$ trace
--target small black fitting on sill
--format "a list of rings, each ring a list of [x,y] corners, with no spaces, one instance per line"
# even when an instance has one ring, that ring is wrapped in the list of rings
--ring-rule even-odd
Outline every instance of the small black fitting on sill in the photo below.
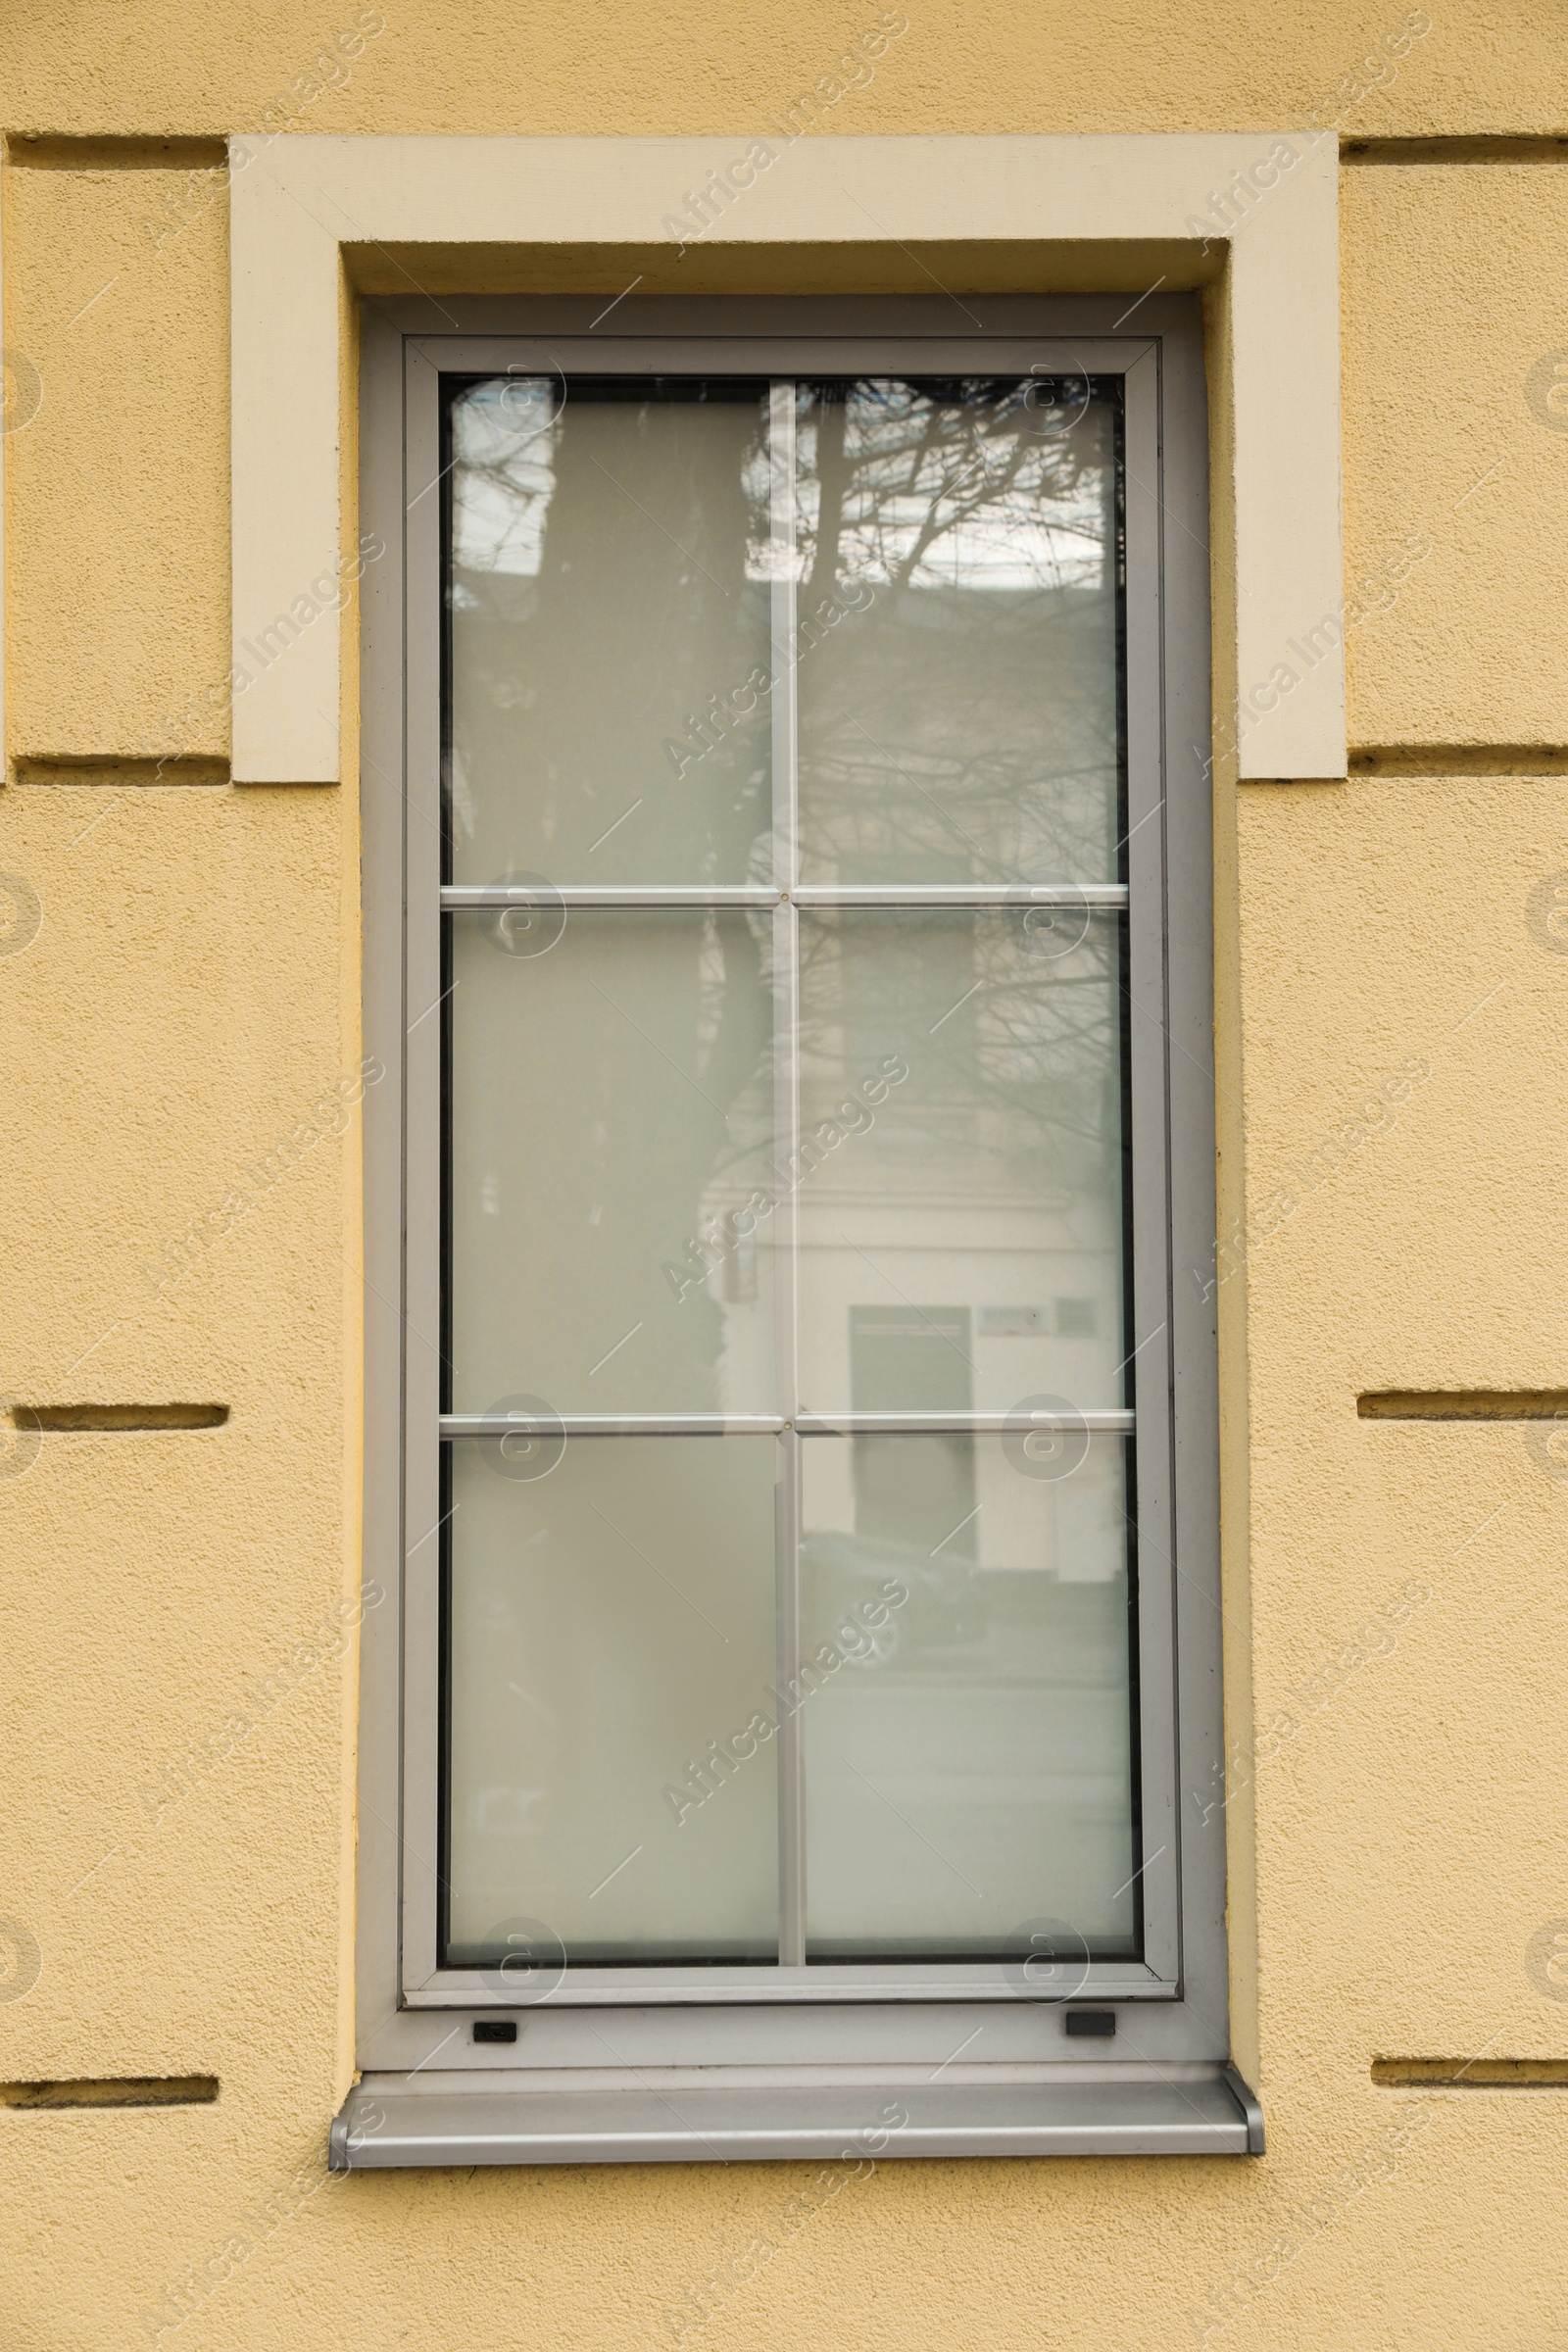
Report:
[[[472,2040],[476,2043],[491,2043],[514,2044],[517,2038],[517,2026],[514,2020],[481,2019],[474,2021],[472,2028]]]
[[[1082,2008],[1068,2008],[1064,2013],[1064,2031],[1070,2036],[1110,2038],[1116,2034],[1116,2016],[1113,2010]]]

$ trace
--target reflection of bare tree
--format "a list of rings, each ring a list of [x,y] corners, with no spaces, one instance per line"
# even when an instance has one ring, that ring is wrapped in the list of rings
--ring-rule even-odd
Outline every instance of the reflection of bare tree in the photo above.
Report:
[[[743,676],[767,645],[768,588],[749,573],[748,551],[767,525],[755,501],[766,403],[758,386],[638,384],[578,386],[549,435],[531,443],[514,489],[511,569],[457,568],[453,576],[449,824],[457,871],[474,879],[531,866],[572,881],[743,879],[753,838],[768,824],[766,714],[725,733],[691,783],[647,759],[653,711],[699,705],[713,671]],[[556,1041],[519,1033],[514,1066],[535,1110],[498,1103],[496,1121],[521,1120],[506,1156],[526,1196],[530,1291],[511,1311],[567,1332],[585,1293],[626,1300],[625,1326],[671,1303],[659,1270],[696,1229],[706,1186],[743,1152],[734,1106],[770,1058],[771,1002],[760,936],[744,917],[685,913],[572,916],[547,984],[572,983]],[[718,1310],[700,1293],[671,1326],[658,1373],[691,1406],[717,1406]],[[453,430],[472,441],[476,463],[458,487],[470,513],[495,514],[497,464],[481,417],[466,426],[460,409]],[[516,1240],[492,1228],[494,1256],[471,1269],[476,1291],[509,1264]],[[592,846],[616,820],[604,857]]]
[[[454,405],[458,563],[451,577],[453,685],[450,755],[468,800],[453,806],[455,857],[491,873],[513,859],[548,867],[558,880],[743,880],[752,841],[768,826],[766,710],[723,730],[685,790],[662,756],[657,714],[689,711],[700,719],[713,678],[743,679],[768,648],[768,594],[747,558],[767,523],[757,500],[766,402],[758,385],[579,385],[551,426],[510,451],[489,382],[474,386]],[[613,848],[592,847],[619,819]]]
[[[1071,433],[1044,434],[1020,383],[877,380],[802,385],[798,411],[798,579],[802,620],[835,599],[844,613],[798,663],[803,870],[814,880],[951,882],[1112,878],[1119,822],[1118,412],[1099,395]],[[529,866],[566,880],[742,880],[770,825],[768,694],[739,716],[727,697],[771,653],[766,397],[760,384],[577,384],[561,416],[506,445],[494,383],[472,386],[454,406],[456,558],[450,577],[449,824],[454,870],[471,880]],[[1030,959],[1011,916],[915,914],[802,925],[805,1121],[808,1129],[888,1054],[906,1054],[915,1076],[854,1163],[873,1189],[890,1152],[974,1205],[1034,1187],[1112,1202],[1120,1164],[1119,1029],[1112,921],[1058,965]],[[581,988],[568,1069],[555,1068],[547,1147],[535,1127],[522,1161],[546,1152],[564,1179],[534,1203],[529,1259],[544,1286],[527,1310],[567,1320],[581,1264],[629,1299],[628,1324],[661,1266],[768,1176],[773,1132],[768,920],[638,916],[680,932],[647,1002],[621,954],[609,995]],[[686,1299],[673,1345],[715,1402],[721,1317],[703,1292]],[[710,739],[700,762],[678,777],[661,752],[665,729],[688,720]],[[670,1115],[669,1089],[690,1098],[688,1118]]]
[[[988,1200],[1037,1191],[1067,1192],[1113,1203],[1121,1144],[1119,924],[1115,916],[1093,920],[1080,944],[1054,963],[1036,960],[1013,911],[946,912],[851,913],[802,918],[803,1124],[827,1116],[854,1073],[897,1053],[909,1062],[912,1076],[861,1168],[872,1190],[901,1165],[965,1205],[953,1210],[953,1248],[973,1238]]]
[[[876,589],[872,606],[812,654],[800,678],[804,847],[815,879],[1106,879],[1115,876],[1119,791],[1117,412],[1108,398],[1096,398],[1070,432],[1045,434],[1030,386],[964,378],[959,381],[822,383],[802,392],[802,527],[808,611],[821,596],[860,581]]]

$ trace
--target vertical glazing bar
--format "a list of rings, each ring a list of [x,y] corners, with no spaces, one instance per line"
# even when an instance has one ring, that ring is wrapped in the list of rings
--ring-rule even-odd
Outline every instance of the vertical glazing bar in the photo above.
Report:
[[[805,1834],[803,1756],[795,1693],[800,1667],[800,1442],[793,1426],[798,1408],[798,1311],[796,1184],[799,1162],[798,1048],[799,981],[797,917],[791,899],[797,876],[797,748],[794,646],[796,615],[796,388],[792,381],[771,386],[769,428],[772,564],[771,662],[773,679],[771,727],[775,881],[785,897],[775,912],[773,928],[775,1130],[777,1149],[773,1248],[778,1408],[790,1425],[779,1442],[776,1539],[779,1838],[780,1965],[803,1966],[805,1954]]]
[[[790,1428],[777,1439],[776,1535],[777,1648],[778,1666],[775,1689],[777,1701],[776,1759],[779,1810],[779,1963],[784,1968],[804,1966],[806,1869],[803,1743],[800,1704],[801,1602],[800,1542],[801,1438]]]
[[[796,388],[793,382],[773,383],[770,392],[769,432],[771,555],[772,779],[776,883],[783,892],[793,893],[797,877],[797,760],[794,657],[797,548]]]

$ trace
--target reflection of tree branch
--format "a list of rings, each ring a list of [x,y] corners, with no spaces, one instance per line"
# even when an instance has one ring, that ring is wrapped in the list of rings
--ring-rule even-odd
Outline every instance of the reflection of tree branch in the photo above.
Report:
[[[1108,566],[1113,462],[1102,413],[1073,449],[1025,430],[1020,386],[972,380],[812,386],[802,401],[800,566],[810,609],[850,578],[874,581],[877,594],[821,635],[801,684],[807,776],[823,867],[847,879],[1114,872],[1116,783],[1114,590],[1077,557],[1099,539]],[[767,651],[765,404],[649,386],[575,399],[547,439],[512,456],[480,435],[462,461],[472,496],[459,586],[462,691],[453,708],[480,839],[502,859],[537,842],[602,866],[638,837],[628,828],[595,856],[581,849],[642,790],[669,879],[739,876],[767,825],[767,696],[737,721],[727,698]],[[859,1077],[903,1042],[913,1081],[891,1101],[881,1144],[916,1180],[981,1206],[1013,1189],[1064,1187],[1083,1199],[1110,1199],[1120,1156],[1119,1043],[1113,924],[1067,966],[1025,961],[1005,918],[914,916],[860,935],[858,952],[802,918],[802,1107],[823,1120]],[[774,1184],[769,917],[593,916],[614,956],[591,968],[647,1030],[641,1040],[594,995],[570,1048],[529,1031],[518,1054],[555,1091],[549,1136],[530,1130],[527,1150],[552,1170],[534,1216],[541,1324],[571,1318],[569,1273],[592,1206],[600,1272],[634,1294],[663,1252],[667,1218]],[[722,1338],[719,1307],[706,1297],[687,1301],[677,1371],[716,1401]],[[701,764],[668,781],[660,736],[691,726],[721,689],[725,703]],[[713,1110],[669,1115],[673,1076],[652,1040],[662,1039]],[[647,958],[631,942],[640,921],[666,943]],[[929,1027],[977,979],[985,985],[932,1036]],[[498,1132],[516,1133],[510,1104],[493,1106]],[[606,471],[635,502],[617,513]]]
[[[803,786],[809,796],[816,858],[845,876],[877,872],[929,880],[985,874],[1108,878],[1116,869],[1118,757],[1113,586],[1102,570],[1097,587],[1079,576],[1074,550],[1097,546],[1102,567],[1111,563],[1113,454],[1103,416],[1070,443],[1028,432],[1023,386],[980,380],[813,387],[803,413],[803,482],[818,487],[809,593],[851,576],[879,584],[876,602],[820,647],[801,706]]]
[[[848,405],[845,386],[828,386],[819,391],[816,404],[815,466],[818,493],[816,539],[805,598],[806,609],[810,612],[824,596],[831,595],[838,577],[839,549],[847,489],[854,471],[846,451]]]
[[[896,591],[908,585],[929,548],[943,535],[956,529],[984,508],[1002,503],[1013,487],[1022,462],[1022,448],[1016,448],[1000,481],[993,481],[986,470],[984,451],[971,457],[931,493],[928,523],[921,528],[907,560],[891,576]],[[966,504],[956,500],[956,485],[966,479],[977,463],[981,471],[981,485]]]
[[[909,1152],[940,1152],[951,1175],[961,1166],[976,1200],[994,1180],[986,1171],[1011,1169],[1003,1183],[1040,1182],[1040,1158],[1050,1163],[1046,1182],[1103,1192],[1120,1150],[1119,1021],[1115,988],[1116,921],[1098,919],[1067,964],[1023,962],[1011,918],[911,914],[819,918],[802,933],[802,1102],[827,1107],[843,1070],[893,1049],[918,1067],[916,1086],[899,1101],[902,1141],[892,1148]],[[931,1013],[940,1009],[948,1025],[931,1026]]]
[[[464,517],[471,532],[475,489],[489,489],[506,518],[488,546],[480,549],[470,542],[463,550],[467,569],[493,571],[502,552],[518,528],[528,520],[531,510],[542,507],[550,497],[554,482],[549,465],[532,464],[533,481],[522,479],[514,460],[480,461],[465,457],[458,468],[466,512]]]

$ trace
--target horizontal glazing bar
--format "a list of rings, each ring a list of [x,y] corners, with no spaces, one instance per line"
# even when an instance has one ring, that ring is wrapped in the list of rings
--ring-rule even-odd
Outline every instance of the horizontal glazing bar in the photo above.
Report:
[[[804,1435],[907,1434],[940,1433],[1006,1434],[1024,1427],[1058,1427],[1084,1430],[1092,1434],[1133,1434],[1136,1416],[1131,1409],[1032,1408],[1026,1412],[950,1411],[800,1415],[792,1424],[777,1416],[690,1414],[611,1416],[558,1415],[553,1412],[440,1416],[440,1441],[504,1436],[542,1427],[565,1436],[743,1435],[779,1434],[791,1426]]]
[[[473,1438],[500,1437],[542,1428],[565,1437],[693,1435],[749,1435],[777,1434],[787,1426],[777,1416],[690,1414],[610,1416],[559,1415],[547,1410],[534,1415],[523,1413],[440,1416],[439,1435],[442,1442]]]
[[[1133,1434],[1136,1414],[1129,1409],[1066,1407],[1008,1411],[854,1412],[832,1415],[800,1415],[793,1426],[803,1435],[840,1435],[947,1433],[1006,1434],[1027,1429],[1056,1427],[1085,1431],[1091,1434]]]
[[[543,878],[536,884],[461,884],[444,886],[440,894],[443,910],[456,911],[559,906],[570,908],[769,908],[789,899],[808,908],[858,908],[1035,906],[1115,910],[1128,906],[1127,886],[1113,884],[1032,883],[942,885],[799,885],[793,893],[766,886],[733,885],[557,886]]]
[[[781,893],[771,886],[724,885],[685,886],[556,886],[543,877],[535,884],[459,884],[442,886],[441,905],[445,911],[552,906],[590,908],[642,907],[703,908],[708,907],[770,907],[779,903]]]
[[[798,886],[793,895],[797,905],[810,908],[937,907],[1057,906],[1080,909],[1116,909],[1128,906],[1128,887],[1118,884],[1038,883],[1018,882],[1006,884],[913,885],[909,884],[834,886],[815,884]]]

